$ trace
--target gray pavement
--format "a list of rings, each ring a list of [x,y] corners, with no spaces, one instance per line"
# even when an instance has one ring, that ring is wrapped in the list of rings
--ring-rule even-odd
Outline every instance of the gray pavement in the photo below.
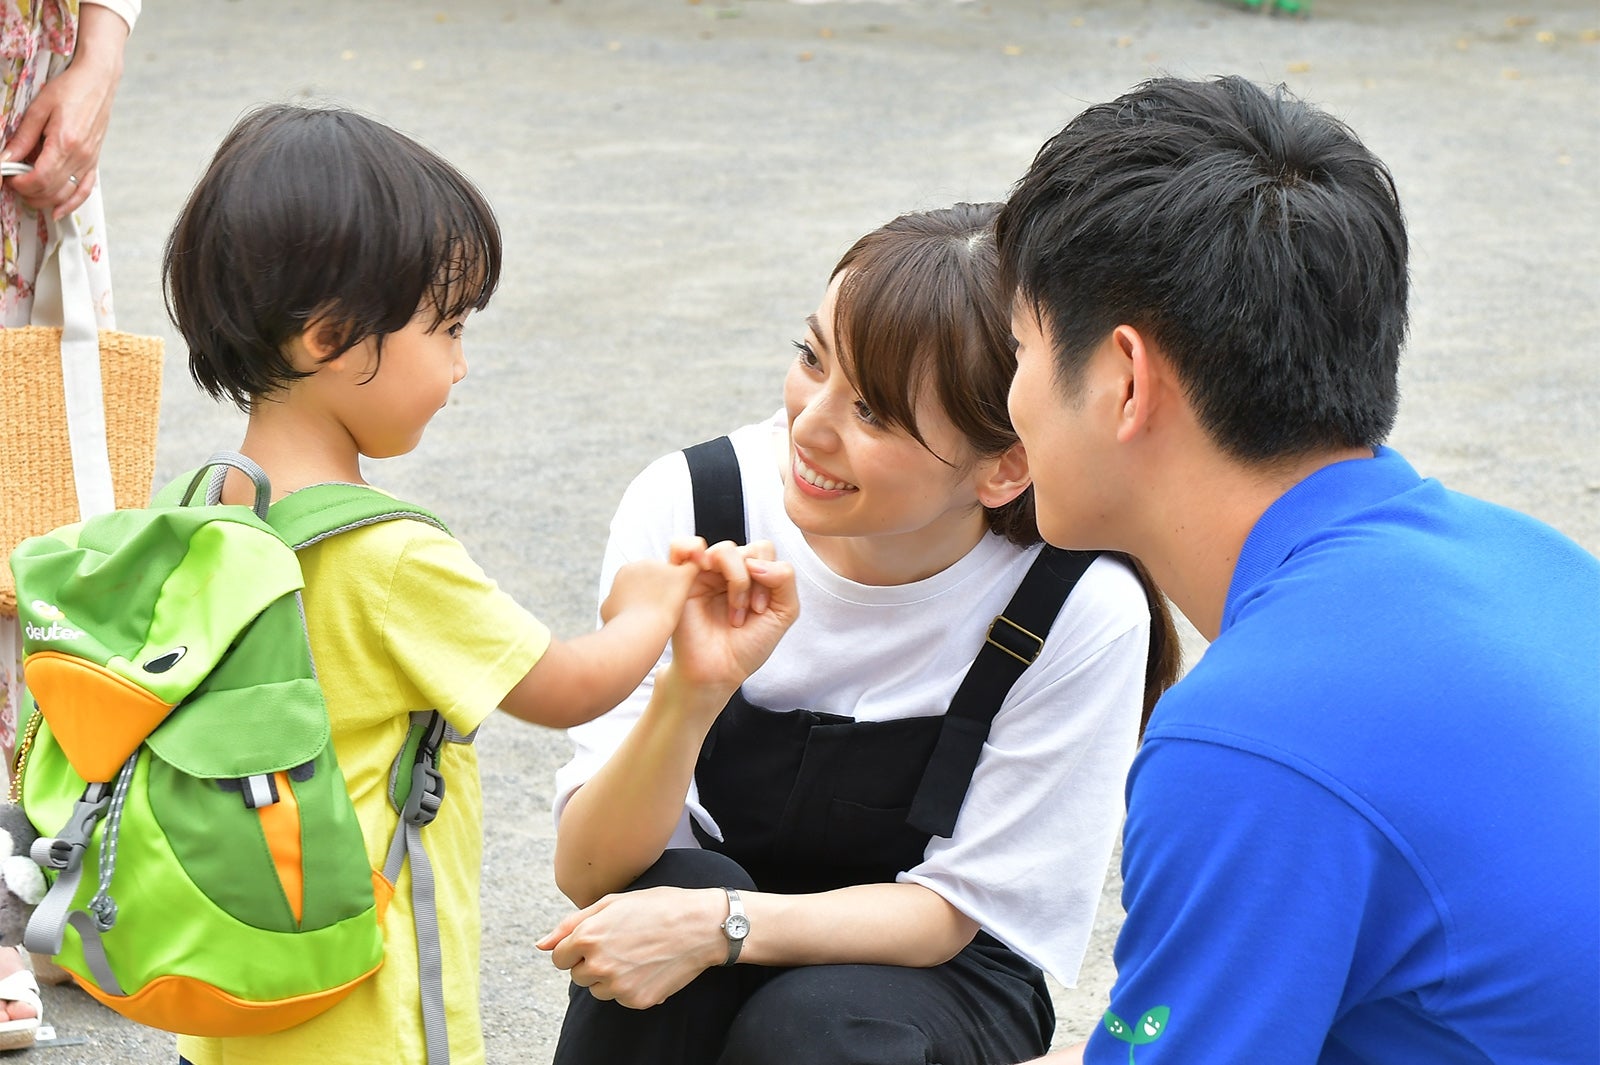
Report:
[[[470,373],[415,454],[373,466],[374,480],[441,513],[490,572],[561,634],[589,627],[606,520],[628,478],[654,456],[775,410],[790,341],[815,305],[831,264],[856,236],[904,210],[1002,197],[1044,138],[1080,109],[1150,75],[1234,73],[1288,85],[1346,119],[1394,169],[1414,238],[1414,320],[1396,443],[1420,469],[1455,487],[1534,513],[1600,552],[1600,14],[1592,0],[1318,0],[1311,20],[1268,18],[1208,0],[793,3],[776,0],[484,0],[463,4],[393,0],[151,0],[133,41],[103,164],[120,326],[169,337],[158,474],[169,476],[240,436],[241,418],[195,392],[161,306],[158,259],[173,216],[223,132],[252,104],[286,99],[345,103],[387,120],[442,151],[483,186],[506,227],[506,272],[499,296],[468,328]],[[532,944],[566,909],[551,881],[550,776],[566,754],[562,735],[497,718],[479,740],[489,827],[484,880],[483,1008],[490,1063],[548,1062],[566,985]],[[124,1023],[71,989],[48,989],[47,1016],[73,1044],[28,1052],[42,1064],[173,1061],[172,1038]],[[1113,873],[1080,987],[1058,990],[1062,1041],[1086,1035],[1102,1010],[1118,913]]]

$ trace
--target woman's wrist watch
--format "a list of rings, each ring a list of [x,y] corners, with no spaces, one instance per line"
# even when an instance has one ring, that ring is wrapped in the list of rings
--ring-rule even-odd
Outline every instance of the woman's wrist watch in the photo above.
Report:
[[[720,927],[728,942],[728,953],[724,966],[734,965],[738,958],[744,941],[750,930],[750,924],[738,891],[725,888],[728,900],[729,914]]]

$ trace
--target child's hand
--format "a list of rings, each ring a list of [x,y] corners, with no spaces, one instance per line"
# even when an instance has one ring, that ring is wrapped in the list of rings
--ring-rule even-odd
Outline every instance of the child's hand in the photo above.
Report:
[[[703,540],[675,542],[672,561],[644,560],[620,566],[600,610],[603,627],[568,640],[553,639],[529,673],[502,700],[501,707],[524,720],[555,727],[570,727],[590,720],[618,705],[648,675],[678,625],[691,587],[702,574],[706,552]]]
[[[697,540],[692,543],[681,541],[673,545],[674,561],[642,560],[623,565],[616,573],[610,592],[600,607],[601,620],[608,623],[624,612],[638,610],[660,610],[670,626],[675,625],[691,587],[701,573],[705,550],[704,541]],[[684,557],[678,559],[680,545]]]

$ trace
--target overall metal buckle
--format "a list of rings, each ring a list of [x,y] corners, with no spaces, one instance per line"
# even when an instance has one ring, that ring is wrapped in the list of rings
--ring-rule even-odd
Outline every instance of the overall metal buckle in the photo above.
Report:
[[[1032,664],[1039,656],[1044,646],[1043,638],[1027,630],[1002,614],[995,617],[988,629],[985,642],[1027,666]]]

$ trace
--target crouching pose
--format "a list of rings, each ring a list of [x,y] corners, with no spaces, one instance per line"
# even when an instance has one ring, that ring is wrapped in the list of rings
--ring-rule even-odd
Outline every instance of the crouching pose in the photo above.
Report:
[[[1070,984],[1079,970],[1122,811],[1122,785],[1146,709],[1175,674],[1177,649],[1164,607],[1125,558],[1042,548],[1034,521],[1028,462],[1006,415],[1006,396],[1015,365],[991,229],[997,206],[961,206],[899,218],[858,241],[840,261],[817,311],[807,318],[775,417],[654,462],[629,488],[613,522],[603,578],[631,560],[665,557],[675,537],[741,542],[755,572],[769,556],[794,565],[801,612],[785,636],[773,610],[738,627],[689,610],[653,675],[618,709],[572,732],[576,756],[558,773],[556,873],[561,889],[581,907],[540,943],[574,982],[555,1063],[986,1063],[1022,1061],[1047,1049],[1055,1023],[1042,969]]]

